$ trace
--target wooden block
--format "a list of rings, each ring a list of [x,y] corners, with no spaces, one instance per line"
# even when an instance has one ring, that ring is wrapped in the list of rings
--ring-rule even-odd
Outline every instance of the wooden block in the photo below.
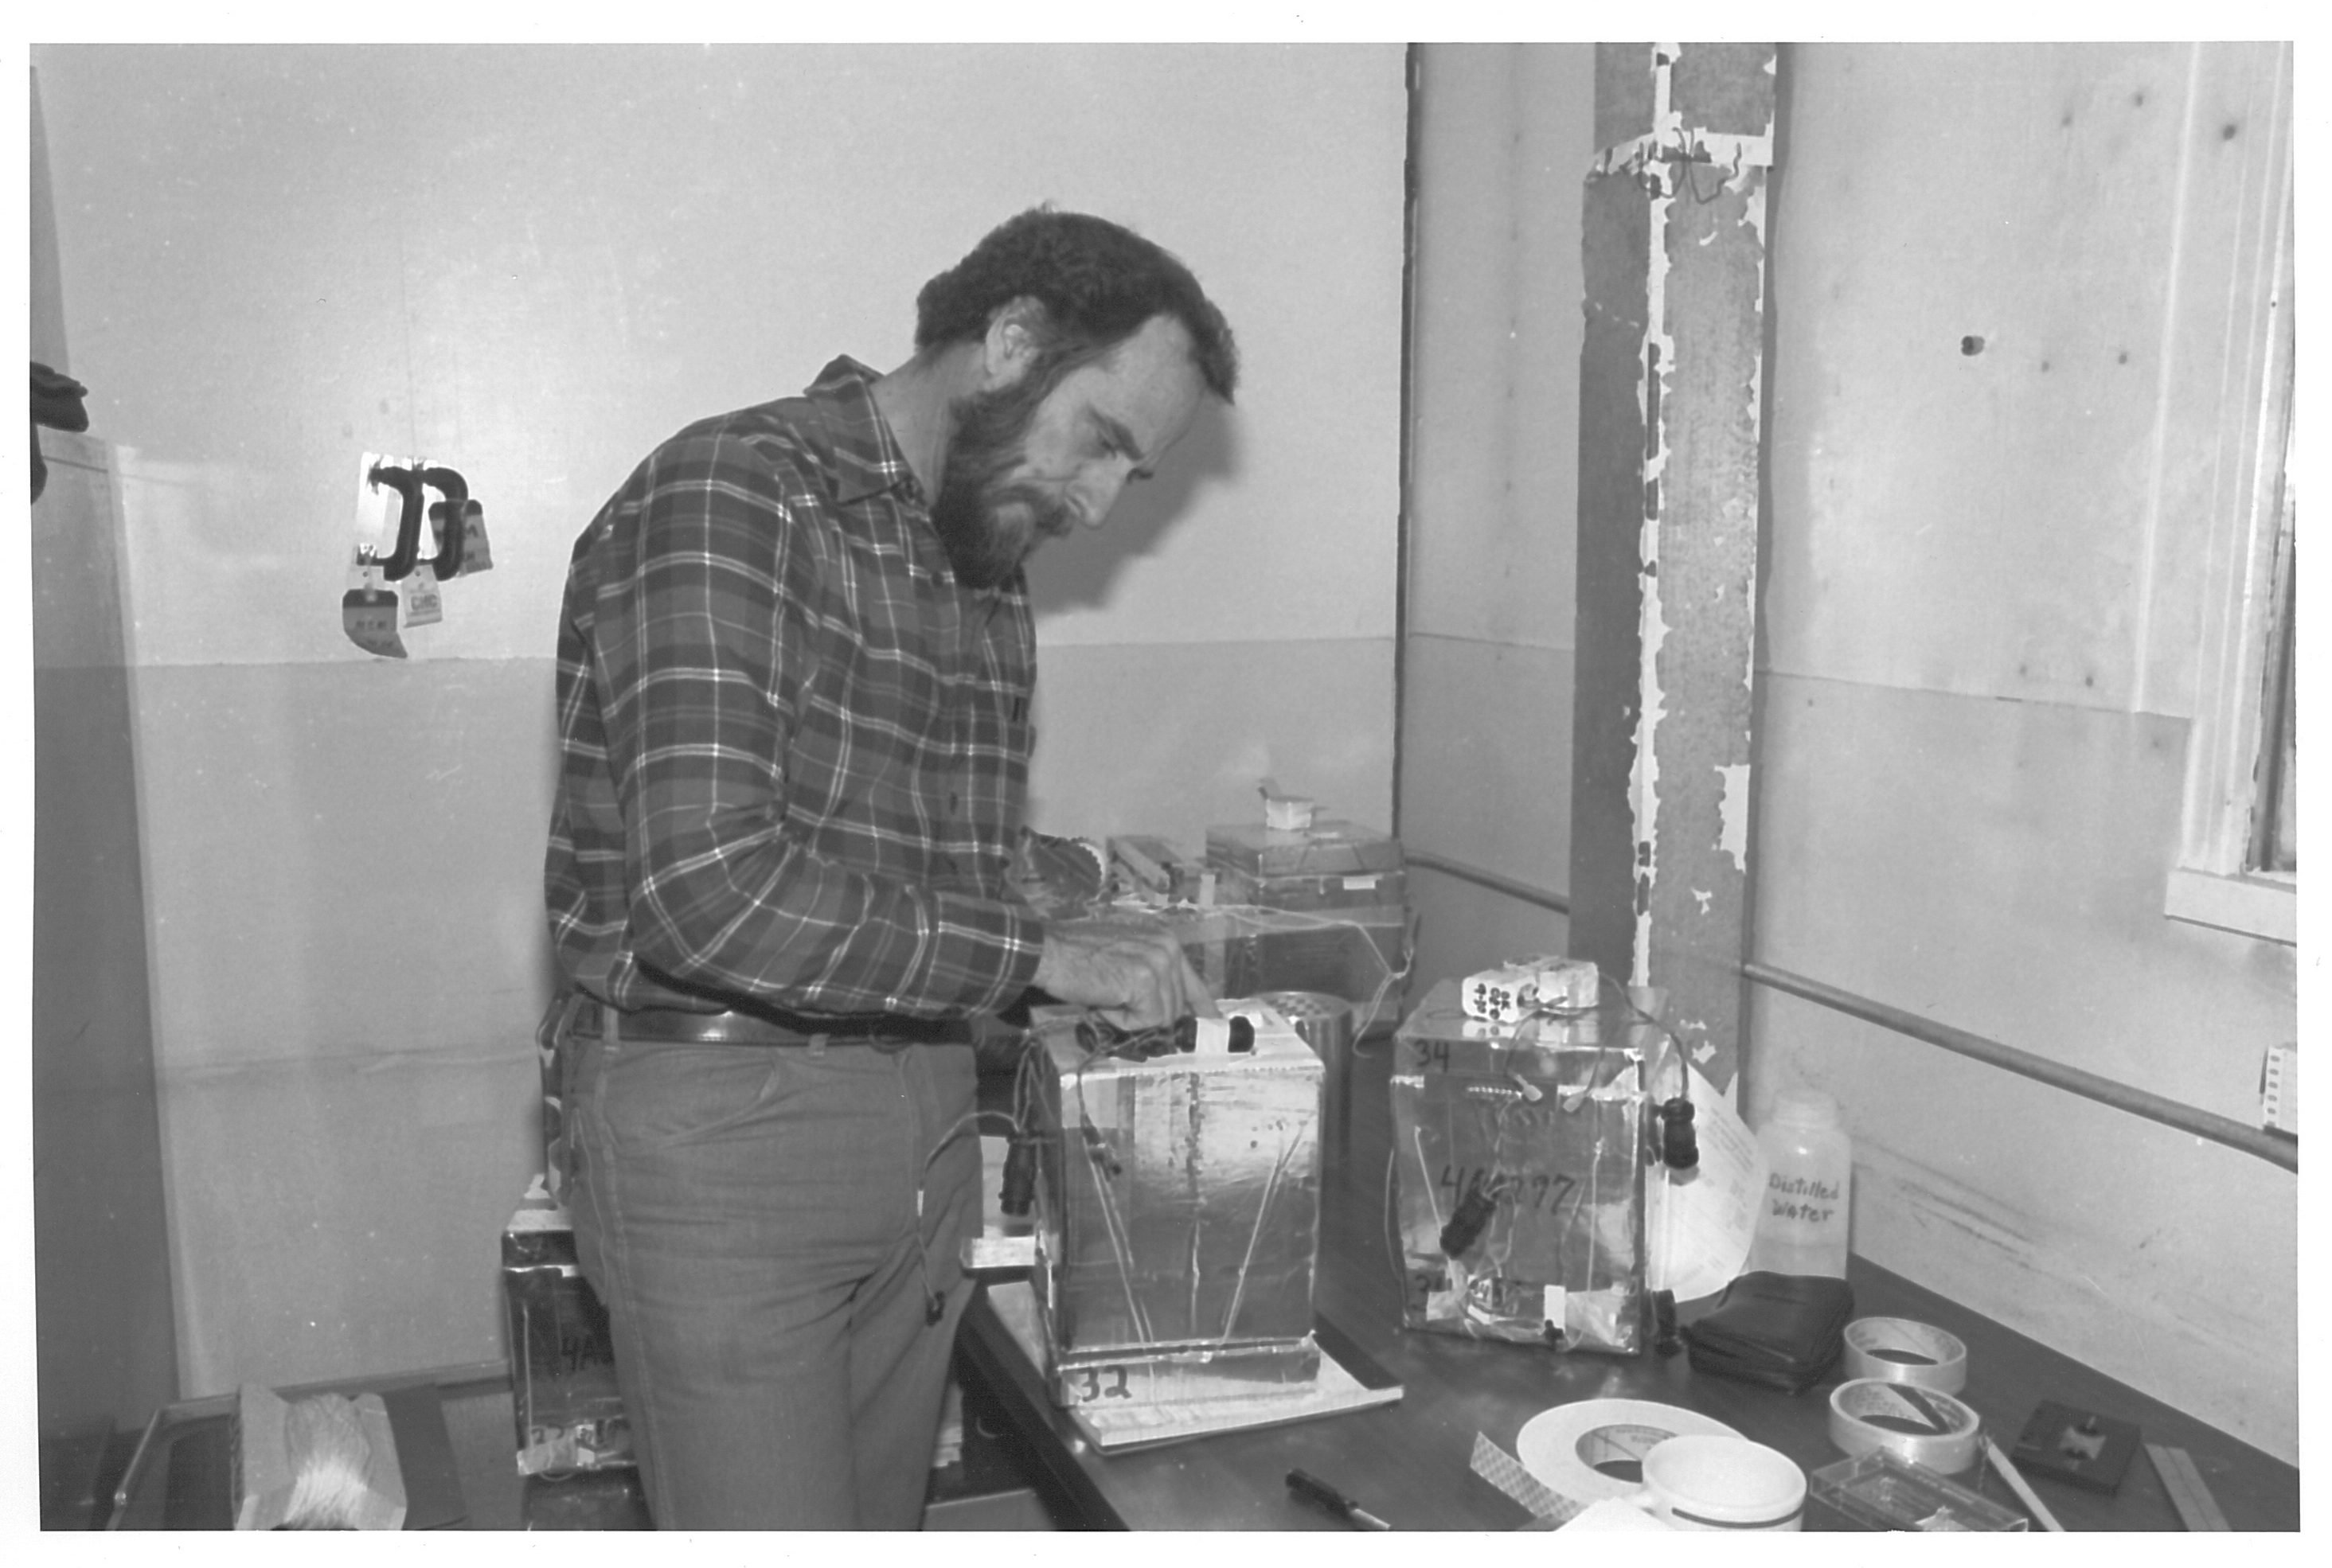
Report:
[[[2216,1505],[2190,1455],[2182,1449],[2147,1442],[2145,1446],[2183,1523],[2190,1532],[2232,1530],[2231,1525]]]

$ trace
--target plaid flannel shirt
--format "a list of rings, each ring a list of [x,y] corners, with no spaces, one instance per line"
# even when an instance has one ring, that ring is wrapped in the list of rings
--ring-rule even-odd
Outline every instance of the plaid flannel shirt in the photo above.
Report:
[[[558,641],[558,703],[563,760],[546,862],[546,898],[552,936],[569,983],[617,1008],[717,1006],[734,999],[819,1017],[882,1012],[929,1019],[996,1011],[1032,982],[1044,936],[1039,919],[1004,890],[1025,794],[1035,639],[1021,579],[985,593],[958,584],[932,527],[925,500],[872,398],[873,372],[847,357],[835,360],[804,394],[692,424],[655,451],[610,499],[576,543]]]

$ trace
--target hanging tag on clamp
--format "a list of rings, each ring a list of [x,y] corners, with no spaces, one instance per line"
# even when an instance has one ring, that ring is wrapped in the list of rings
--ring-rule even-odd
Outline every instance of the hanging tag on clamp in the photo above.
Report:
[[[342,613],[344,632],[356,645],[368,652],[383,657],[404,659],[408,655],[398,635],[399,596],[384,586],[379,580],[378,562],[369,547],[358,548],[356,564],[360,581],[343,594]]]
[[[425,572],[416,570],[403,578],[399,584],[403,598],[406,626],[416,627],[438,623],[443,620],[443,597],[435,571]]]

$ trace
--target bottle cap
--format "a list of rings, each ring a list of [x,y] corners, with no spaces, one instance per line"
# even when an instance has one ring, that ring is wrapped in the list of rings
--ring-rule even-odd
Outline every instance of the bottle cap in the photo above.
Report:
[[[1781,1090],[1774,1100],[1772,1116],[1773,1121],[1805,1126],[1833,1126],[1839,1123],[1838,1105],[1832,1097],[1821,1091],[1800,1088]]]

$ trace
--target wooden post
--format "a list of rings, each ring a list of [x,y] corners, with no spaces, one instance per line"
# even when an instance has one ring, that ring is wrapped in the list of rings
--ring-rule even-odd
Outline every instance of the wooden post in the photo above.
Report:
[[[1596,77],[1597,156],[1584,191],[1585,329],[1581,373],[1579,554],[1571,888],[1571,952],[1665,993],[1667,1021],[1697,1037],[1695,1063],[1720,1088],[1731,1090],[1739,1072],[1745,1012],[1749,803],[1760,487],[1760,417],[1767,173],[1772,164],[1776,52],[1773,44],[1599,45]]]

